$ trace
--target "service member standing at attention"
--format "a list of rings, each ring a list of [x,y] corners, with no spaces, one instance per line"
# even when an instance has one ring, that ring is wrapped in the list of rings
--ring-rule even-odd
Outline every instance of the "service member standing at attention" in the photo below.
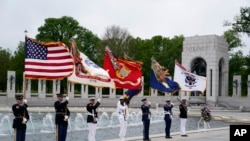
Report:
[[[118,119],[119,117],[120,127],[120,134],[119,132],[120,141],[124,141],[125,135],[126,135],[127,127],[128,110],[128,108],[125,102],[124,103],[124,98],[122,95],[119,99],[119,100],[117,104],[117,110],[119,115]]]
[[[95,141],[96,130],[97,126],[97,120],[96,120],[98,117],[97,108],[99,107],[101,99],[99,98],[98,98],[96,103],[95,104],[95,99],[93,98],[92,97],[89,101],[89,102],[86,107],[87,113],[87,121],[89,133],[88,134],[88,141]]]
[[[151,141],[149,137],[149,131],[150,123],[151,113],[149,109],[150,109],[151,105],[150,106],[151,102],[148,102],[147,104],[147,99],[145,98],[141,100],[143,104],[141,106],[142,114],[143,130],[143,141]]]
[[[165,125],[165,138],[172,138],[170,135],[170,131],[172,120],[172,114],[173,116],[172,112],[173,104],[170,103],[170,100],[166,100],[166,103],[163,108],[164,109],[165,117],[164,115]]]
[[[27,109],[28,105],[27,106],[27,101],[25,98],[23,101],[23,96],[21,95],[16,95],[15,98],[17,103],[12,106],[12,110],[15,117],[13,120],[14,136],[14,140],[17,141],[25,141],[26,131],[26,124],[29,119],[29,114]]]
[[[181,136],[183,137],[187,137],[186,130],[187,113],[188,109],[187,110],[186,99],[182,99],[181,104],[179,106],[180,116],[179,114],[180,120],[180,124]]]
[[[70,115],[70,112],[67,106],[69,102],[67,101],[69,101],[69,97],[67,96],[66,95],[66,99],[67,100],[63,101],[63,94],[59,94],[61,93],[57,94],[57,101],[54,102],[54,106],[56,113],[55,117],[56,131],[56,140],[59,141],[66,141],[67,133],[68,123],[68,119]]]

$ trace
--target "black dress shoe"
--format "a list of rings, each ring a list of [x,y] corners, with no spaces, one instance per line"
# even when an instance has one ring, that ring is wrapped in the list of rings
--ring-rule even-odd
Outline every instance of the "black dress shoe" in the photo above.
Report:
[[[167,136],[164,138],[173,138],[171,136]]]
[[[180,135],[183,137],[188,137],[188,135]]]

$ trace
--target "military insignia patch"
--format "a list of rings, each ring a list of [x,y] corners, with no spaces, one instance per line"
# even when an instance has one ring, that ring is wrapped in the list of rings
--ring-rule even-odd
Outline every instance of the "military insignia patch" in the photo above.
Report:
[[[195,76],[188,74],[190,73],[185,73],[186,77],[185,80],[186,86],[190,88],[195,86],[195,85],[197,82],[196,78],[195,77]]]
[[[129,70],[126,66],[122,65],[121,64],[122,67],[120,69],[116,70],[116,74],[118,78],[122,78],[123,79],[129,75],[131,71],[132,70]]]

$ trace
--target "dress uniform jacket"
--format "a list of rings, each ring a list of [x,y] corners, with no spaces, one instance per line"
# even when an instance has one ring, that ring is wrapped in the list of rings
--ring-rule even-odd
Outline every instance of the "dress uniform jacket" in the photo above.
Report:
[[[187,118],[187,106],[182,104],[179,105],[180,115],[179,114],[180,118]]]
[[[88,113],[86,114],[88,114],[87,119],[87,123],[96,123],[98,122],[94,119],[97,118],[98,118],[98,114],[96,110],[100,104],[101,103],[97,101],[95,105],[91,104],[93,103],[88,103],[86,107]]]
[[[70,112],[68,108],[67,107],[68,101],[60,102],[61,101],[56,101],[54,104],[54,105],[56,112],[55,120],[55,124],[68,124],[68,120],[64,120],[66,115],[69,117],[70,116]]]
[[[26,129],[26,124],[23,124],[22,122],[24,117],[25,118],[26,118],[28,122],[29,118],[29,114],[27,110],[28,105],[26,104],[15,104],[12,106],[12,110],[15,117],[13,120],[13,128],[20,129]]]
[[[150,119],[149,118],[149,117],[151,114],[150,110],[149,110],[151,106],[149,105],[141,105],[142,115],[142,121]]]

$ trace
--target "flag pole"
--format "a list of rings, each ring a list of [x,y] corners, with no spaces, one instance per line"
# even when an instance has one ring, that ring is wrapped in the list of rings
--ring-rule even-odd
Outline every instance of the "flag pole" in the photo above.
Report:
[[[26,98],[26,86],[27,88],[26,83],[25,70],[24,72],[23,79],[24,83],[23,81],[24,85],[23,90],[23,96],[25,100]],[[25,32],[25,41],[26,43],[26,39],[28,32],[25,28],[24,34]],[[25,45],[24,44],[24,46],[25,46]],[[24,61],[25,61],[25,60],[24,59]]]

